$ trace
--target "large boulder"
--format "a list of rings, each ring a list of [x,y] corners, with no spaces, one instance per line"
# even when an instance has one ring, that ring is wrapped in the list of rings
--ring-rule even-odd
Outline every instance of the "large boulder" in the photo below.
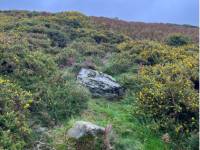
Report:
[[[99,135],[103,135],[105,130],[105,128],[98,126],[89,122],[81,121],[77,121],[74,126],[70,129],[69,129],[67,133],[70,138],[73,138],[77,140],[82,138],[90,136],[91,137],[97,137]]]
[[[77,76],[77,80],[82,84],[88,88],[91,92],[93,96],[98,97],[103,97],[111,99],[121,97],[124,93],[124,88],[117,83],[115,79],[111,76],[95,70],[82,68],[78,74]]]

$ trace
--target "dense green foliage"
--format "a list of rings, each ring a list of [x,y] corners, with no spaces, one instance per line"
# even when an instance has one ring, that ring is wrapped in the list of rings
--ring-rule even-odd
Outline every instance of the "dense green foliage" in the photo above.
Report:
[[[138,98],[139,106],[144,110],[147,115],[159,120],[161,127],[169,130],[173,130],[177,132],[183,132],[183,130],[187,130],[189,133],[189,130],[194,130],[198,128],[198,94],[194,87],[192,81],[188,80],[186,76],[180,75],[178,74],[182,73],[183,74],[182,70],[181,70],[183,66],[179,65],[168,64],[164,66],[160,65],[157,65],[151,68],[145,69],[141,73],[141,85],[143,86],[141,90],[138,94]]]
[[[198,83],[198,48],[193,45],[189,45],[184,47],[174,48],[152,42],[133,42],[129,43],[123,43],[118,46],[120,53],[116,55],[111,64],[113,69],[107,68],[113,71],[115,67],[114,65],[121,65],[126,64],[126,72],[129,71],[129,75],[133,74],[134,72],[133,68],[134,64],[139,63],[139,67],[137,75],[138,76],[137,81],[140,87],[145,89],[152,88],[152,92],[156,90],[156,89],[161,91],[166,94],[170,94],[163,89],[160,88],[163,86],[166,88],[166,86],[172,87],[171,83],[175,85],[177,84],[181,84],[174,88],[181,91],[181,86],[185,90],[188,88],[193,91],[187,92],[188,94],[196,93],[196,99],[194,95],[190,95],[192,99],[193,97],[195,101],[189,100],[190,103],[194,102],[194,107],[198,107],[198,101],[197,97],[198,93],[198,86],[195,84]],[[125,78],[124,85],[129,78]],[[180,97],[181,100],[187,100],[184,98]],[[147,102],[147,99],[144,99],[144,102]],[[149,97],[151,101],[153,97]],[[148,96],[143,97],[148,99]],[[122,63],[124,59],[125,63]],[[187,94],[184,91],[183,94]],[[159,97],[158,100],[162,100]],[[128,82],[130,85],[131,81]],[[178,93],[174,94],[177,96]],[[163,98],[165,99],[170,100],[167,98]],[[174,92],[176,90],[171,90]],[[134,78],[131,79],[134,80]],[[155,88],[152,87],[155,86]]]
[[[174,34],[176,35],[172,35],[167,38],[166,41],[167,44],[173,46],[180,46],[189,44],[191,41],[191,39],[185,36],[180,35],[178,34]]]
[[[142,39],[143,35],[138,38],[129,36],[123,32],[117,32],[106,28],[100,24],[96,24],[93,19],[77,12],[67,12],[52,14],[46,13],[19,11],[10,11],[6,12],[0,12],[0,80],[1,87],[0,108],[0,149],[17,150],[23,149],[27,146],[33,146],[35,141],[39,140],[33,124],[48,127],[53,133],[49,132],[49,145],[61,150],[65,149],[71,144],[65,136],[65,132],[70,126],[73,118],[87,120],[105,126],[112,123],[115,134],[112,142],[114,149],[126,150],[131,148],[152,150],[157,149],[195,149],[199,145],[194,141],[198,141],[198,97],[199,91],[198,58],[198,47],[194,41],[190,41],[188,37],[178,34],[169,37],[166,42],[150,41]],[[126,88],[126,95],[122,98],[120,102],[111,102],[101,99],[94,100],[86,89],[78,84],[76,80],[76,75],[81,67],[96,69],[112,75]],[[160,138],[164,133],[168,133],[170,137],[170,142],[166,143]]]
[[[136,101],[137,109],[134,109],[133,114],[154,120],[157,122],[157,128],[165,132],[169,132],[176,138],[193,133],[197,134],[198,132],[199,106],[198,95],[199,86],[198,67],[198,47],[193,45],[189,45],[182,47],[173,48],[165,45],[152,42],[131,42],[120,44],[118,47],[120,51],[111,61],[111,67],[106,70],[118,71],[113,74],[123,72],[120,78],[120,80],[124,86],[130,89],[135,89],[137,98]],[[135,76],[134,63],[138,63],[139,67],[136,75]],[[119,66],[125,70],[118,70]],[[125,75],[124,72],[128,72]]]
[[[28,125],[28,119],[27,121],[29,111],[28,109],[32,103],[33,102],[31,93],[23,90],[16,85],[7,80],[0,78],[0,115],[0,145],[0,149],[10,149],[15,150],[22,149],[26,144],[30,138],[31,129]]]

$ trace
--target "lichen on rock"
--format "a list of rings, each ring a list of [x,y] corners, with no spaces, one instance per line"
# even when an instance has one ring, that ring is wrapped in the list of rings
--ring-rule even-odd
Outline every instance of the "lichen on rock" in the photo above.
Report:
[[[99,72],[95,70],[82,68],[78,74],[77,77],[77,79],[80,83],[88,88],[94,97],[104,97],[109,99],[118,98],[122,96],[123,96],[124,92],[124,88],[118,83],[116,81],[112,76],[105,74],[101,72]]]

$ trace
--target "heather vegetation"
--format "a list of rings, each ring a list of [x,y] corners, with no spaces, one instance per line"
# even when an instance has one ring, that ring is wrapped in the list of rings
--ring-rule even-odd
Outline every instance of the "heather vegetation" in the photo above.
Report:
[[[122,32],[135,40],[139,40],[138,39],[142,40],[146,39],[150,40],[154,40],[162,42],[166,40],[166,38],[172,34],[181,34],[190,37],[193,41],[194,42],[198,43],[199,38],[197,33],[198,31],[198,27],[189,25],[182,25],[158,23],[153,23],[133,22],[129,22],[117,19],[117,18],[112,19],[103,17],[91,17],[92,21],[98,26],[100,25],[109,30],[112,30],[116,32]]]
[[[113,132],[111,136],[111,144],[114,149],[119,150],[156,150],[181,149],[196,150],[199,146],[199,139],[198,135],[199,127],[198,123],[199,117],[199,103],[198,99],[199,91],[199,54],[199,48],[197,44],[198,28],[173,25],[159,25],[163,32],[157,32],[153,33],[154,26],[145,24],[148,28],[148,32],[136,32],[127,33],[127,29],[132,29],[135,25],[118,21],[117,25],[101,18],[88,17],[78,12],[66,12],[53,14],[44,12],[12,11],[0,11],[0,149],[13,150],[34,149],[38,143],[45,143],[46,149],[53,149],[61,150],[70,149],[75,149],[74,143],[67,137],[66,132],[76,120],[82,120],[89,121],[102,126],[110,124],[113,126]],[[113,76],[125,89],[125,95],[120,99],[109,101],[103,98],[93,98],[87,88],[78,84],[75,77],[81,68],[89,68],[104,72]],[[42,127],[46,129],[46,133],[38,133],[38,129]],[[97,142],[96,150],[101,149],[100,144]],[[166,31],[170,28],[174,28],[169,32]],[[162,41],[159,37],[165,38]],[[141,25],[141,30],[145,27]]]

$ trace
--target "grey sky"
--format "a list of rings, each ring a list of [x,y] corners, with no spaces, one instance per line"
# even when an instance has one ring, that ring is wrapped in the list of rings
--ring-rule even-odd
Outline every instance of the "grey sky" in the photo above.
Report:
[[[8,10],[12,9],[19,10],[27,10],[46,11],[53,12],[68,11],[72,10],[79,11],[87,15],[98,16],[113,17],[117,17],[121,19],[131,21],[154,22],[172,23],[181,24],[185,24],[198,25],[199,16],[198,15],[198,0],[0,0],[0,10]]]

